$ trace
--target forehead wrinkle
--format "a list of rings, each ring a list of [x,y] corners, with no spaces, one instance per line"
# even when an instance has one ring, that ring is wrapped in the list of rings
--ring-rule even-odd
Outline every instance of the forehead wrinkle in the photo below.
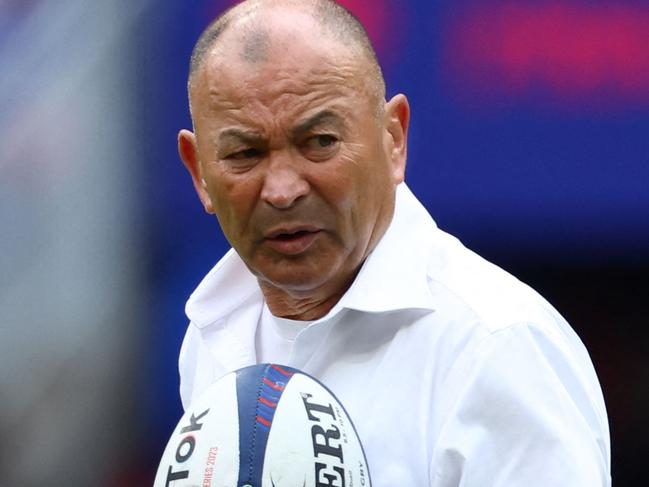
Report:
[[[228,66],[225,59],[207,66],[203,73],[208,99],[199,105],[208,113],[218,114],[224,118],[219,123],[240,124],[266,134],[275,133],[283,126],[282,132],[292,132],[292,127],[310,113],[327,108],[340,114],[343,119],[349,115],[349,101],[366,94],[358,64],[346,56],[334,60],[315,52],[317,58],[305,67],[286,57],[273,65],[272,59],[260,66],[252,67],[248,65]]]
[[[327,104],[316,111],[307,109],[306,111],[298,110],[298,113],[283,113],[276,117],[270,112],[252,114],[241,111],[233,113],[231,117],[226,116],[221,120],[222,128],[218,131],[214,140],[218,145],[227,143],[238,142],[253,145],[268,144],[273,145],[286,138],[291,139],[300,138],[307,132],[321,125],[331,124],[346,133],[349,128],[344,114],[345,110],[345,104]]]
[[[252,131],[265,135],[278,132],[290,134],[294,134],[297,127],[311,121],[320,114],[325,113],[330,115],[326,121],[336,119],[343,129],[347,127],[346,118],[350,116],[348,99],[353,96],[352,91],[343,97],[337,89],[335,92],[314,90],[309,90],[305,93],[283,92],[279,97],[273,97],[269,103],[255,96],[250,96],[237,103],[230,102],[217,91],[214,98],[226,101],[214,104],[210,109],[214,112],[218,112],[220,120],[219,125],[225,124],[233,128],[237,127],[245,131]],[[343,84],[342,89],[347,90]],[[326,122],[323,118],[320,122]]]
[[[324,94],[328,92],[332,95],[353,96],[355,81],[353,69],[339,69],[335,71],[323,69],[317,69],[312,75],[305,73],[296,75],[295,70],[285,69],[272,76],[260,72],[251,79],[232,81],[237,84],[232,88],[230,80],[226,79],[217,80],[216,77],[209,77],[207,93],[211,103],[230,108],[240,107],[253,101],[264,101],[266,105],[271,105],[273,101],[281,101],[286,97]],[[246,88],[241,89],[242,85]]]
[[[211,86],[208,91],[208,95],[209,101],[208,108],[213,109],[217,109],[215,108],[226,110],[239,110],[243,108],[243,104],[234,100],[223,93],[223,91],[214,86]]]
[[[263,89],[250,90],[247,99],[259,101],[269,107],[309,104],[314,103],[321,99],[348,98],[355,97],[359,90],[358,84],[354,79],[353,70],[331,70],[321,69],[311,73],[297,76],[289,70],[279,73],[274,77],[272,82],[267,84]]]
[[[293,129],[293,134],[295,135],[303,133],[324,125],[340,125],[344,122],[341,117],[333,111],[327,109],[323,109],[301,121],[300,120]]]

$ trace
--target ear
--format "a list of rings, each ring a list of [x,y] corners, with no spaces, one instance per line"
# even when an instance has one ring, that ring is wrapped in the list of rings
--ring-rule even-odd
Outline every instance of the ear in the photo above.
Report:
[[[180,157],[191,176],[194,187],[205,210],[209,214],[214,214],[213,206],[207,188],[207,184],[202,176],[196,138],[195,134],[188,130],[184,129],[178,133],[178,149]]]
[[[386,102],[385,109],[385,119],[386,129],[388,136],[388,149],[392,164],[395,184],[403,182],[405,178],[405,171],[407,155],[407,138],[410,115],[410,110],[408,101],[405,95],[399,94],[393,97],[390,101]]]

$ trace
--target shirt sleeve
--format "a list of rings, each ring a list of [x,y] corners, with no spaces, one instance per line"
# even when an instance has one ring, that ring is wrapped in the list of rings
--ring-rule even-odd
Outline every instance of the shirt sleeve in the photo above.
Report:
[[[432,487],[610,487],[610,452],[608,426],[601,390],[588,355],[582,345],[559,333],[553,335],[533,324],[517,324],[490,334],[479,343],[461,365],[462,372],[455,377],[462,383],[449,388],[458,391],[445,418],[432,454],[430,473]]]

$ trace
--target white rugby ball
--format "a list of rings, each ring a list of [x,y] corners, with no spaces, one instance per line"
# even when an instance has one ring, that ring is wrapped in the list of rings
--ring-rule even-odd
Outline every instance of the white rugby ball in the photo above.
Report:
[[[317,380],[295,369],[273,364],[262,364],[244,368],[226,375],[211,385],[183,416],[173,433],[163,454],[153,487],[371,487],[371,480],[363,448],[350,418],[333,393]]]

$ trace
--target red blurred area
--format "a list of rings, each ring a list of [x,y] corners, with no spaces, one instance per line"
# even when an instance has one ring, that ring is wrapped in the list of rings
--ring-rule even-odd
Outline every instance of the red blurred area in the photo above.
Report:
[[[371,3],[366,0],[338,0],[338,3],[344,6],[358,18],[364,26],[376,50],[382,53],[384,52],[390,39],[386,37],[390,30],[387,20],[395,15],[394,8],[391,8],[389,2],[385,0],[373,0]]]
[[[535,95],[550,96],[553,101],[566,106],[587,106],[594,103],[606,105],[625,103],[639,103],[649,106],[649,7],[638,4],[627,4],[607,2],[587,3],[573,1],[527,2],[509,0],[485,4],[471,4],[461,11],[449,17],[443,37],[443,58],[451,86],[462,95],[476,103],[481,96],[514,99]]]

